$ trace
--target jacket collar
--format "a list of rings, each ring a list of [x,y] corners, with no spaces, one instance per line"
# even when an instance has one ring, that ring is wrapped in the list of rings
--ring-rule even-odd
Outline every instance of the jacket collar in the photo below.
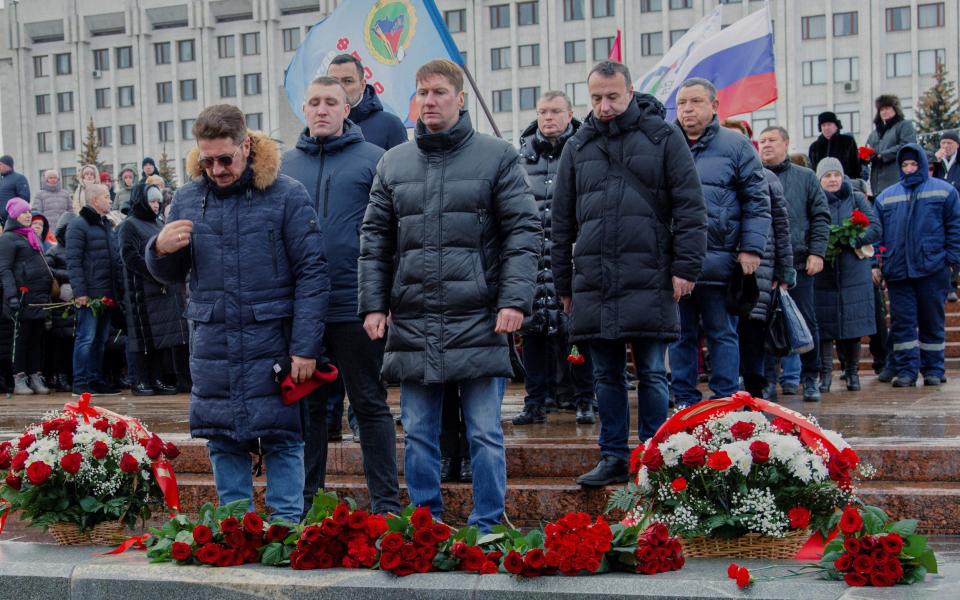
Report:
[[[357,106],[351,108],[350,114],[350,118],[355,124],[364,121],[375,113],[383,111],[383,105],[372,85],[367,84],[365,88],[362,96]]]
[[[83,217],[91,226],[103,226],[105,217],[103,217],[90,206],[83,206],[79,212],[79,216]]]
[[[703,148],[709,145],[713,139],[717,136],[720,128],[720,123],[717,115],[714,115],[711,121],[704,130],[701,135],[696,141],[690,149]],[[683,131],[678,120],[675,125]]]
[[[261,132],[248,130],[247,134],[251,139],[251,149],[249,165],[252,170],[252,186],[261,192],[274,184],[279,176],[280,164],[280,155],[277,143]],[[187,174],[194,180],[205,180],[205,174],[199,163],[199,156],[200,152],[198,147],[194,147],[188,154],[186,161]]]
[[[449,129],[435,133],[428,131],[420,119],[417,120],[415,132],[415,140],[421,151],[429,153],[450,151],[460,146],[474,135],[471,119],[467,111],[461,108],[459,119],[455,125]]]
[[[533,121],[521,134],[520,149],[520,155],[529,162],[536,162],[540,156],[559,156],[565,144],[580,128],[582,122],[574,118],[563,133],[553,142],[543,137],[538,128],[537,122]]]
[[[339,152],[352,145],[363,142],[364,138],[360,127],[349,119],[344,121],[343,132],[340,136],[332,136],[321,138],[309,135],[309,129],[305,128],[301,133],[297,142],[296,148],[308,154],[316,156],[322,153],[334,153]]]
[[[844,178],[840,188],[835,192],[829,192],[825,190],[824,191],[829,203],[832,204],[840,200],[844,200],[850,196],[853,190],[852,185],[848,179]]]
[[[794,165],[788,156],[785,160],[778,164],[765,167],[777,174],[782,173],[791,168]]]
[[[596,136],[610,137],[620,135],[626,132],[639,129],[656,145],[668,136],[672,130],[672,126],[663,120],[666,113],[664,106],[653,96],[648,94],[634,93],[634,98],[625,111],[610,121],[603,122],[596,118],[591,112],[584,121],[582,126],[573,137],[582,144]]]

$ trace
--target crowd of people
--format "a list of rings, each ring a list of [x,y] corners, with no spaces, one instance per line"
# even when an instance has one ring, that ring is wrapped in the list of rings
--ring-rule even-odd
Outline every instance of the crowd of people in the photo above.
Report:
[[[399,118],[385,112],[358,59],[341,54],[308,86],[302,106],[306,128],[285,154],[263,133],[247,130],[242,111],[231,105],[208,106],[193,123],[197,145],[186,159],[189,181],[173,195],[148,157],[139,176],[125,168],[116,184],[92,164],[82,167],[75,193],[65,192],[56,171],[48,171],[35,197],[9,155],[0,158],[2,325],[0,352],[15,394],[47,393],[52,389],[111,394],[128,385],[134,395],[190,393],[190,433],[207,441],[220,500],[226,502],[251,497],[251,452],[267,463],[267,503],[276,518],[298,521],[316,490],[324,488],[328,442],[342,438],[343,400],[349,400],[348,423],[360,443],[373,512],[400,511],[395,429],[385,384],[399,382],[405,477],[411,500],[442,518],[441,481],[473,481],[474,507],[468,521],[487,531],[502,518],[507,481],[500,407],[508,378],[523,379],[527,395],[515,426],[545,423],[551,411],[573,409],[579,424],[599,423],[600,462],[576,481],[585,486],[603,486],[628,480],[630,389],[636,389],[640,440],[651,437],[670,412],[700,402],[702,381],[716,398],[744,390],[771,400],[796,393],[812,403],[831,391],[835,352],[847,390],[860,390],[861,339],[868,337],[879,380],[901,387],[944,382],[945,304],[960,260],[958,132],[941,132],[939,151],[928,157],[894,95],[877,97],[875,128],[862,149],[831,111],[818,116],[820,135],[805,155],[791,155],[789,130],[775,124],[754,135],[747,122],[721,119],[717,90],[708,79],[690,78],[677,90],[675,123],[655,97],[634,93],[626,65],[603,60],[586,77],[593,110],[580,121],[563,91],[547,91],[537,102],[537,118],[522,134],[519,151],[506,141],[476,132],[464,105],[463,72],[449,60],[430,61],[416,72],[418,120],[410,142]],[[784,294],[791,297],[813,340],[798,357],[765,351],[770,321]],[[329,361],[341,376],[297,402],[285,402],[279,383],[288,376],[294,386],[309,384]],[[862,229],[853,238],[834,235],[853,221]]]

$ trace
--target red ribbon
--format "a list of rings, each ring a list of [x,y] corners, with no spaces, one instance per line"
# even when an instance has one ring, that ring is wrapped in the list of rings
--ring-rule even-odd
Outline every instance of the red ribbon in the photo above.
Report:
[[[80,400],[76,403],[68,403],[64,405],[65,412],[79,415],[83,417],[85,423],[89,423],[89,417],[96,417],[100,416],[99,409],[90,406],[91,398],[91,394],[84,392],[86,393],[81,394]]]
[[[140,536],[133,536],[127,539],[115,548],[106,552],[96,554],[95,556],[117,555],[125,552],[136,545],[138,550],[146,550],[145,542],[152,536],[148,533]]]
[[[835,527],[825,539],[819,531],[814,532],[797,553],[794,560],[804,560],[817,561],[822,558],[826,544],[838,535],[838,529]]]
[[[161,458],[154,462],[152,466],[153,473],[162,492],[167,506],[175,511],[179,511],[179,497],[177,484],[173,469],[168,460]]]
[[[0,504],[0,534],[2,534],[8,517],[10,513],[10,508],[9,504],[5,503]]]

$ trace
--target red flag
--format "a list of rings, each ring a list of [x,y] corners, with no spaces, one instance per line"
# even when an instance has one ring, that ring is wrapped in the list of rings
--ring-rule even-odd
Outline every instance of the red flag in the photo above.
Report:
[[[621,30],[617,29],[616,36],[610,52],[608,58],[610,60],[623,63],[623,60],[621,34]]]

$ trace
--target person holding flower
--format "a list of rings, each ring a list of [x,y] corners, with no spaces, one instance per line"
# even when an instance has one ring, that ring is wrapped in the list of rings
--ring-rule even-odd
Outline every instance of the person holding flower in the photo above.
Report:
[[[13,374],[14,372],[14,394],[48,394],[50,390],[46,386],[41,371],[45,314],[38,305],[50,302],[52,276],[45,259],[40,241],[31,226],[32,215],[29,204],[18,196],[9,200],[5,206],[8,217],[3,233],[0,237],[0,278],[3,288],[3,313],[14,321]]]
[[[872,207],[864,195],[854,190],[849,179],[845,178],[841,162],[832,156],[820,160],[816,173],[828,201],[832,224],[824,269],[816,276],[814,298],[819,332],[821,369],[820,376],[820,393],[830,392],[832,381],[833,344],[836,339],[838,353],[844,367],[847,390],[859,391],[861,386],[858,373],[861,343],[860,338],[876,333],[872,276],[871,272],[873,251],[872,245],[881,238],[881,227]]]

